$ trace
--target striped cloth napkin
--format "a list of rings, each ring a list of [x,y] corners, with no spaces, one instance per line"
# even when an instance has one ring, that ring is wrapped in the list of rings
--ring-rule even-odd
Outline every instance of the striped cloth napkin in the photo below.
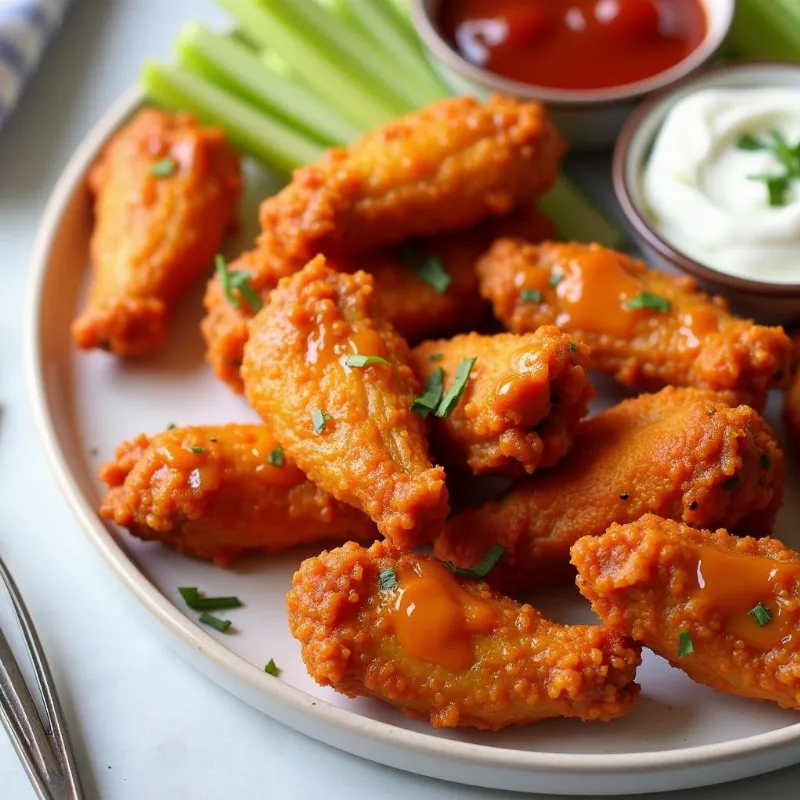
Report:
[[[0,128],[12,110],[28,77],[39,62],[43,50],[49,38],[59,26],[65,11],[71,0],[0,0]]]

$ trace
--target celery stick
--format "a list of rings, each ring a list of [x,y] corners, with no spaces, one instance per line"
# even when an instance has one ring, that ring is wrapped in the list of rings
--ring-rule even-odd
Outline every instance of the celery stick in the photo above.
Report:
[[[288,172],[297,166],[317,160],[323,151],[322,146],[260,110],[256,109],[203,79],[172,66],[148,60],[142,69],[141,80],[146,94],[154,101],[171,109],[193,111],[202,121],[218,124],[224,129],[233,145],[281,171]]]
[[[375,96],[358,81],[353,79],[344,69],[340,59],[328,52],[321,52],[305,35],[298,32],[284,20],[283,16],[269,6],[260,4],[254,0],[217,0],[219,4],[232,14],[240,26],[246,30],[248,37],[257,41],[260,46],[273,50],[288,63],[292,72],[297,73],[307,85],[315,87],[318,94],[335,100],[341,115],[364,131],[384,123],[397,115],[397,109]],[[294,3],[286,3],[287,8]]]
[[[794,15],[800,14],[800,10],[791,6],[798,0],[739,0],[733,26],[725,47],[739,57],[759,59],[779,59],[796,60],[800,59],[800,17],[794,20]],[[791,8],[793,14],[788,14],[786,8]]]
[[[540,199],[540,208],[556,223],[560,237],[565,240],[585,241],[596,242],[608,248],[617,249],[624,244],[627,237],[620,227],[602,212],[592,201],[582,194],[575,184],[562,173],[554,187]]]
[[[416,31],[411,21],[409,4],[409,0],[378,0],[385,5],[402,25],[412,39],[416,41],[418,38]]]
[[[384,43],[378,37],[378,30],[372,36],[366,35],[360,30],[355,30],[312,0],[260,0],[260,7],[269,7],[322,52],[330,53],[349,72],[354,80],[360,81],[378,95],[394,98],[396,110],[402,113],[441,98],[443,90],[434,82],[432,88],[429,80],[422,84],[397,66],[384,48]]]
[[[316,0],[319,4],[333,12],[363,36],[379,43],[387,58],[393,59],[397,67],[402,70],[405,76],[416,84],[415,88],[421,91],[424,86],[433,98],[441,98],[447,94],[443,86],[428,66],[423,56],[418,42],[412,42],[394,13],[379,0],[368,2],[353,2],[353,0]]]
[[[326,144],[347,144],[357,136],[360,131],[329,108],[325,108],[312,93],[275,75],[263,64],[258,55],[243,45],[222,35],[214,33],[197,23],[189,23],[184,27],[176,43],[176,49],[182,62],[220,86],[229,89],[254,105],[264,109]]]

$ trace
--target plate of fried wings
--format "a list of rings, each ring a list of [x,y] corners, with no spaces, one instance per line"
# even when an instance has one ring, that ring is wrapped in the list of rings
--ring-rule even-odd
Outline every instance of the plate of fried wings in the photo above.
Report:
[[[792,342],[783,329],[744,319],[686,278],[658,272],[632,256],[588,242],[564,242],[536,203],[557,177],[565,147],[542,106],[505,97],[447,99],[395,121],[280,180],[239,159],[219,129],[150,107],[134,92],[124,96],[78,149],[54,192],[39,233],[27,319],[28,372],[35,414],[56,475],[84,529],[108,563],[194,665],[247,702],[311,736],[358,755],[418,773],[480,786],[568,794],[645,792],[735,779],[792,763],[800,754],[800,508],[792,440],[800,445],[800,379],[794,379]]]

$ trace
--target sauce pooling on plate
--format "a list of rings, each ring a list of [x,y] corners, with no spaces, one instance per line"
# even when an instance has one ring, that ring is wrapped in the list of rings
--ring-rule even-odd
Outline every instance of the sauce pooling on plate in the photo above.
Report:
[[[442,5],[441,30],[462,56],[472,63],[512,79],[543,87],[579,90],[618,87],[648,78],[670,69],[692,53],[703,42],[707,29],[705,13],[700,0],[452,0]]]

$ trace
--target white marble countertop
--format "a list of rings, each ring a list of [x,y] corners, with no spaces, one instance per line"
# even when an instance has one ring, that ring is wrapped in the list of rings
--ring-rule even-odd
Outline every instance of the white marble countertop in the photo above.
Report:
[[[187,666],[156,637],[141,611],[97,556],[73,520],[49,472],[31,418],[22,378],[21,308],[30,248],[44,203],[71,151],[114,99],[135,80],[140,63],[148,56],[165,56],[182,21],[192,16],[214,22],[222,19],[210,2],[195,0],[78,0],[16,111],[0,135],[0,283],[6,302],[0,323],[0,548],[22,589],[46,647],[58,683],[88,796],[132,800],[184,797],[199,800],[263,798],[451,798],[514,798],[506,793],[474,790],[398,772],[336,751],[281,726],[233,698]],[[738,784],[682,794],[707,800],[796,797],[800,767]],[[0,796],[5,800],[27,800],[34,795],[7,739],[0,732]],[[5,625],[10,615],[3,608],[0,619]]]

